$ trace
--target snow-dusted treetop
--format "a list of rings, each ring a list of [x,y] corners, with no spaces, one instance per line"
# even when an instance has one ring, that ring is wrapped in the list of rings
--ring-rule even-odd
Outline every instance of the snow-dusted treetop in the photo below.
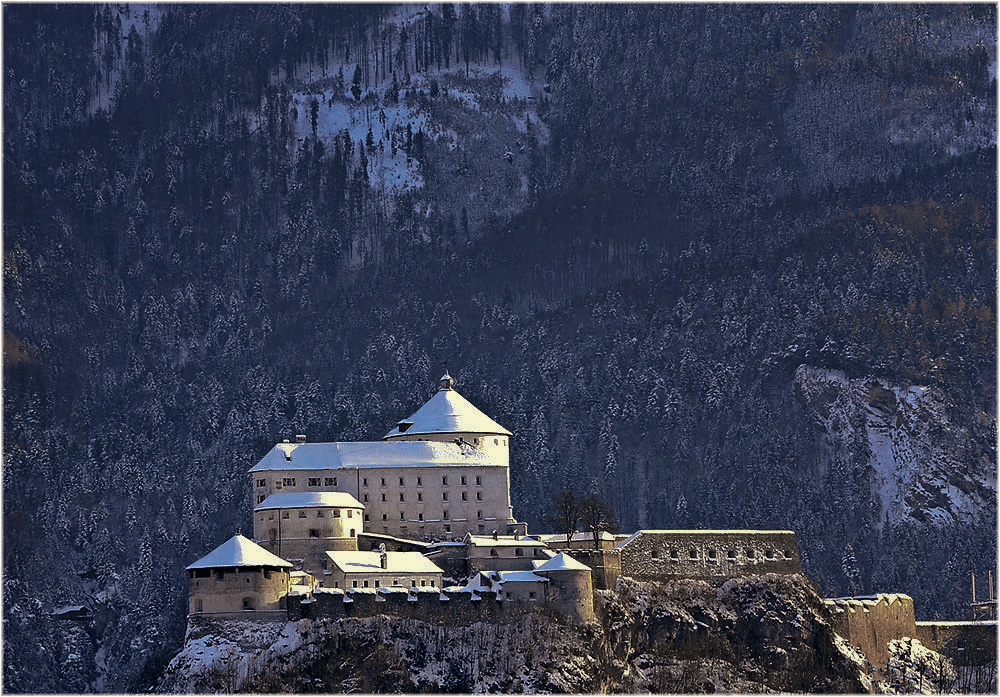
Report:
[[[364,509],[364,505],[359,502],[354,496],[345,492],[288,492],[272,494],[255,507],[256,511],[273,509],[294,508],[349,508]]]
[[[425,441],[363,441],[358,442],[306,443],[279,443],[260,460],[249,472],[276,470],[316,470],[320,469],[420,466],[476,466],[503,465],[473,447],[456,444]]]
[[[189,569],[197,569],[227,567],[270,567],[291,568],[293,565],[270,552],[238,533],[231,538],[197,561],[185,568]]]
[[[475,433],[511,436],[511,432],[506,429],[482,412],[454,389],[454,380],[446,371],[439,381],[439,389],[427,402],[408,418],[400,421],[397,426],[384,436],[386,440],[405,435],[456,433]]]

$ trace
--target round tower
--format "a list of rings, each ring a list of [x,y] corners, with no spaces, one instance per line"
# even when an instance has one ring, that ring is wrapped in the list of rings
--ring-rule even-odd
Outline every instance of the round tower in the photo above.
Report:
[[[194,614],[205,614],[228,616],[253,612],[276,612],[285,610],[285,598],[289,590],[289,571],[292,565],[244,537],[239,530],[237,534],[208,554],[186,568],[189,578],[189,613]]]
[[[550,579],[546,592],[546,605],[563,614],[576,623],[585,623],[595,620],[591,569],[563,552],[535,568],[534,574]]]

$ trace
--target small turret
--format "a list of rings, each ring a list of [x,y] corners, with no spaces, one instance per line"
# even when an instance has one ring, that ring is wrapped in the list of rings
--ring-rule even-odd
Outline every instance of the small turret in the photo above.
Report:
[[[449,373],[446,364],[444,373],[439,380],[439,390],[452,390],[454,386],[454,380]]]

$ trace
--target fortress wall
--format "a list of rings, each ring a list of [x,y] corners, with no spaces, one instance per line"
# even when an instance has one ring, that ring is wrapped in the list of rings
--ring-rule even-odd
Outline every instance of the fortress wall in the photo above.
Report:
[[[802,570],[796,536],[791,531],[641,531],[617,548],[621,556],[621,574],[640,580],[698,579],[715,580],[766,573],[801,574]]]
[[[451,625],[463,626],[477,622],[503,623],[526,612],[546,611],[546,604],[524,600],[515,602],[498,599],[495,592],[483,592],[476,594],[477,600],[473,599],[473,594],[465,592],[419,592],[410,596],[404,592],[378,593],[315,593],[312,601],[303,601],[303,596],[289,596],[287,601],[289,621],[305,618],[319,618],[366,617],[380,615],[433,622],[446,622]],[[350,597],[353,602],[344,602],[345,597]]]
[[[928,621],[916,623],[916,638],[924,645],[947,656],[958,665],[984,665],[996,662],[997,652],[997,621],[970,621],[966,622]]]
[[[888,660],[888,645],[890,641],[906,637],[919,638],[916,626],[913,600],[908,596],[900,594],[880,594],[875,596],[824,600],[831,613],[831,623],[835,631],[860,650],[875,666],[885,666]]]

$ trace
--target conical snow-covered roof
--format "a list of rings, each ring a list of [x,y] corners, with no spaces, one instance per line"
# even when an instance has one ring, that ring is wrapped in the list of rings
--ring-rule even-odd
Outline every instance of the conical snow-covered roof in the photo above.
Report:
[[[561,552],[533,570],[535,572],[575,570],[585,570],[590,571],[589,567],[574,559],[564,552]]]
[[[194,569],[228,567],[274,567],[291,568],[292,564],[271,553],[238,533],[231,538],[197,561],[185,568],[189,570]]]
[[[449,433],[480,433],[510,436],[512,433],[497,423],[473,405],[453,388],[454,381],[446,371],[439,381],[440,388],[428,401],[409,417],[399,422],[383,439],[390,439],[403,435],[416,435]]]

